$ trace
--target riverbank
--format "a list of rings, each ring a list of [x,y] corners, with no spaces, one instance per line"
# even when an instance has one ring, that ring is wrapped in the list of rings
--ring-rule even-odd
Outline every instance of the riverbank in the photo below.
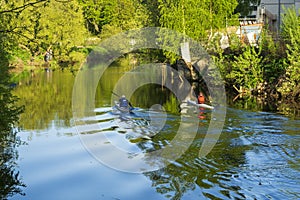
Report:
[[[17,84],[21,80],[27,77],[32,76],[36,73],[42,71],[49,71],[62,70],[77,71],[85,61],[87,56],[92,50],[95,46],[84,46],[86,47],[80,46],[82,47],[77,47],[72,50],[69,55],[59,56],[52,56],[52,58],[46,61],[43,55],[37,56],[31,56],[29,52],[23,49],[20,49],[13,54],[10,59],[10,63],[9,72],[11,76],[11,83]]]

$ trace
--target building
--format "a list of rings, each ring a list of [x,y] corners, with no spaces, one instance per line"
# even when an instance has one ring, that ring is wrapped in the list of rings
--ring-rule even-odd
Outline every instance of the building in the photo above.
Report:
[[[268,25],[270,30],[278,33],[279,32],[282,21],[282,17],[284,14],[285,9],[290,8],[294,6],[295,7],[297,12],[299,11],[300,7],[300,0],[261,0],[260,6],[258,7],[257,16],[258,21],[259,20],[263,20],[264,24]]]
[[[239,17],[240,25],[236,33],[240,39],[242,43],[248,44],[255,47],[258,43],[263,27],[267,26],[267,28],[273,32],[278,35],[280,30],[280,27],[282,23],[282,18],[286,9],[294,7],[298,13],[299,16],[300,12],[300,0],[261,0],[259,5],[251,5],[252,11],[247,17]],[[221,46],[228,47],[227,40],[223,40],[222,36],[221,42]]]

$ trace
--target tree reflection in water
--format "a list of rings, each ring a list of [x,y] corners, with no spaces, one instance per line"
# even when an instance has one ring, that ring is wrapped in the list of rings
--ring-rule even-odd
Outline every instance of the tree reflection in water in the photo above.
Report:
[[[11,196],[18,194],[25,195],[22,191],[22,187],[25,187],[25,185],[20,179],[19,171],[16,170],[16,164],[15,162],[18,156],[18,154],[17,149],[16,151],[17,146],[21,144],[21,142],[16,136],[16,131],[2,132],[1,130],[0,141],[0,199],[6,199]]]
[[[13,125],[17,122],[19,118],[19,114],[23,111],[23,107],[19,107],[15,106],[15,102],[18,101],[16,97],[12,95],[11,90],[9,86],[9,82],[8,67],[7,69],[8,64],[4,62],[7,61],[0,53],[0,92],[0,199],[6,199],[16,194],[24,195],[22,192],[22,187],[26,187],[25,186],[20,179],[19,173],[16,169],[16,161],[18,157],[18,153],[16,149],[21,143],[16,134],[18,130],[13,129]]]

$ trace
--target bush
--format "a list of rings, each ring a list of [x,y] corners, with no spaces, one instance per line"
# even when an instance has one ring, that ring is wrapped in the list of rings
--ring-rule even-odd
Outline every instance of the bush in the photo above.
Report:
[[[286,52],[287,56],[286,63],[287,67],[284,75],[281,81],[277,90],[284,96],[287,96],[292,93],[296,90],[300,82],[300,63],[299,59],[300,55],[300,18],[298,17],[297,16],[295,8],[291,8],[286,11],[286,14],[283,19],[282,31],[282,35],[286,43]]]
[[[232,63],[232,69],[229,74],[227,74],[226,78],[231,80],[235,83],[249,90],[255,89],[259,85],[258,84],[263,82],[263,69],[261,64],[262,58],[260,55],[260,51],[257,52],[257,48],[253,47],[247,46],[242,54],[234,57],[234,61]]]

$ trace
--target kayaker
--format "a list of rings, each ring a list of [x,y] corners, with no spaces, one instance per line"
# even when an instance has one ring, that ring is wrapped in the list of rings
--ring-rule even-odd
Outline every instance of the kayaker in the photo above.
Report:
[[[123,108],[128,108],[129,106],[129,102],[126,98],[125,95],[122,95],[120,99],[119,100],[119,106]]]
[[[202,92],[200,92],[198,96],[198,104],[204,104],[205,102],[205,98]]]
[[[205,98],[202,92],[200,92],[197,99],[198,100],[198,104],[204,104],[205,102]],[[204,111],[205,109],[201,107],[199,107],[199,113],[198,118],[201,119],[205,119]]]

